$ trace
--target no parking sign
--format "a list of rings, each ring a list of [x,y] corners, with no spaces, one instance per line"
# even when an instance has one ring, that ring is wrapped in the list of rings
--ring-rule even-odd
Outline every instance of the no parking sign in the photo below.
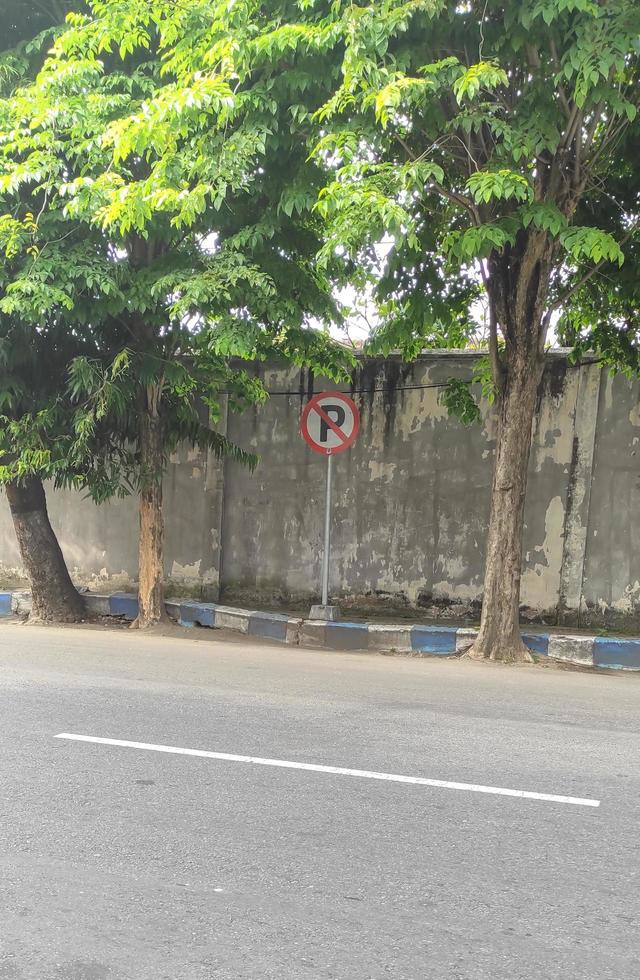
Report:
[[[333,456],[346,450],[355,442],[359,430],[360,420],[358,408],[350,397],[340,392],[323,392],[313,397],[303,411],[300,424],[301,435],[313,451],[327,456],[327,472],[324,537],[324,551],[322,577],[322,606],[312,608],[312,618],[337,619],[338,609],[328,604],[331,521],[332,469]]]
[[[301,434],[309,446],[316,452],[327,455],[333,455],[346,450],[353,444],[358,434],[360,421],[358,408],[350,397],[340,392],[324,392],[313,397],[304,409],[300,425]]]

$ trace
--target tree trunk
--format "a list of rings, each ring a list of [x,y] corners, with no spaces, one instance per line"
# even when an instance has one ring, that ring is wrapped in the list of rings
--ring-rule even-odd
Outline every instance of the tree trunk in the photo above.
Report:
[[[533,425],[538,389],[544,365],[539,354],[526,357],[512,358],[512,364],[507,363],[502,390],[499,400],[499,427],[493,478],[491,510],[488,534],[483,603],[479,634],[469,653],[470,657],[506,662],[531,662],[532,658],[520,637],[519,612],[525,498]]]
[[[43,484],[37,476],[26,477],[22,482],[12,481],[5,486],[22,560],[30,582],[32,595],[32,620],[51,622],[76,622],[85,619],[84,604],[70,578],[60,546],[49,521]]]
[[[131,628],[145,628],[168,621],[164,599],[164,555],[163,540],[164,532],[162,486],[162,455],[163,445],[161,421],[157,408],[157,398],[152,397],[154,393],[148,391],[145,407],[141,410],[140,426],[141,488],[139,502],[140,527],[139,534],[139,589],[138,593],[139,613]]]

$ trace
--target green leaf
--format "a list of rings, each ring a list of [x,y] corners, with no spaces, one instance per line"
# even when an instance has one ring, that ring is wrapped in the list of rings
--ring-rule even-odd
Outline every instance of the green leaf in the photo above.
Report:
[[[453,91],[459,105],[466,99],[471,101],[484,91],[491,91],[508,84],[508,77],[504,69],[499,66],[496,61],[482,61],[470,67],[460,75],[453,84]]]
[[[481,421],[481,412],[469,389],[469,383],[455,378],[449,378],[446,386],[439,395],[439,399],[446,408],[449,414],[459,419],[464,425],[468,426]]]
[[[476,203],[487,203],[493,200],[508,199],[515,199],[521,201],[531,201],[533,197],[533,189],[527,178],[513,171],[503,169],[495,172],[480,171],[471,175],[467,181],[467,187],[471,192]]]
[[[606,261],[614,263],[621,267],[624,262],[624,254],[612,235],[597,228],[587,227],[572,227],[560,235],[560,240],[567,253],[575,260],[587,259],[595,263]]]

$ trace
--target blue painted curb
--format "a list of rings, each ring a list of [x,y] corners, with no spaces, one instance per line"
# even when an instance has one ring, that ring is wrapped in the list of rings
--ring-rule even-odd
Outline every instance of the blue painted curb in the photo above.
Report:
[[[188,627],[196,625],[204,627],[215,628],[215,605],[207,603],[184,602],[179,604],[179,613],[178,617],[179,624]]]
[[[138,601],[135,595],[124,593],[114,593],[110,598],[110,615],[121,617],[134,621],[138,614]]]
[[[548,655],[549,641],[549,636],[545,634],[533,634],[523,633],[522,636],[523,641],[527,648],[533,652],[542,655]]]
[[[456,653],[457,629],[431,626],[412,626],[411,631],[411,639],[412,651],[431,653],[435,655],[452,655]]]
[[[616,669],[630,669],[635,670],[640,669],[640,640],[615,638],[595,637],[594,642],[593,660],[594,666]]]
[[[477,634],[475,630],[462,627],[375,624],[305,620],[278,613],[241,609],[214,603],[169,598],[166,603],[167,612],[183,626],[234,630],[253,637],[274,640],[291,645],[307,645],[335,651],[407,653],[452,657],[463,653],[472,643]],[[640,638],[606,637],[535,632],[524,632],[523,640],[529,649],[536,654],[579,665],[601,668],[640,671]],[[137,596],[127,593],[101,594],[85,593],[83,598],[87,611],[96,615],[113,616],[134,620],[138,612]],[[13,609],[21,613],[29,609],[29,596],[21,592],[0,592],[0,617],[10,616]]]

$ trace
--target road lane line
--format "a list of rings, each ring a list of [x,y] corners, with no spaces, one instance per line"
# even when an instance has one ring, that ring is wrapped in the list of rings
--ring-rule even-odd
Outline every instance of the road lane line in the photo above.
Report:
[[[54,738],[164,753],[213,759],[217,760],[271,767],[298,770],[408,784],[541,801],[592,807],[600,807],[600,800],[551,794],[457,782],[330,766],[216,752],[149,743],[99,737],[70,733],[60,733]]]

